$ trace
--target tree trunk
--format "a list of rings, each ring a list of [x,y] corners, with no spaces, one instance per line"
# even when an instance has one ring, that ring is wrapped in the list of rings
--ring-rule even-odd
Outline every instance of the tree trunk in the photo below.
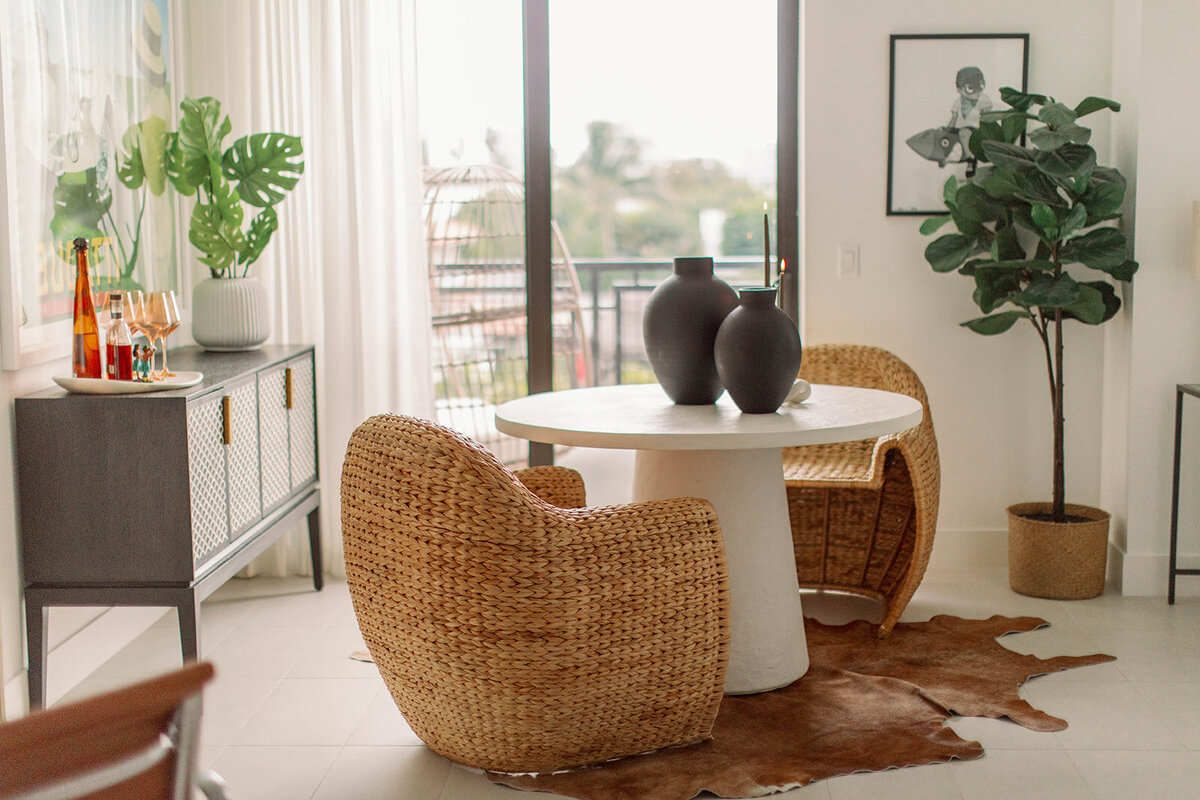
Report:
[[[1063,353],[1062,330],[1062,311],[1059,307],[1055,312],[1054,322],[1055,342],[1055,380],[1053,402],[1053,481],[1052,510],[1054,522],[1058,523],[1065,522],[1065,470],[1064,447],[1064,412]]]

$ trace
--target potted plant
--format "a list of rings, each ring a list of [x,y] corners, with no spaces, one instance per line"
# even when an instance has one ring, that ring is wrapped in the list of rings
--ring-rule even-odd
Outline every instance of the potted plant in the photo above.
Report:
[[[196,287],[192,300],[192,336],[200,344],[209,350],[244,350],[257,348],[269,335],[268,309],[265,288],[248,270],[261,255],[279,225],[275,207],[297,183],[304,168],[300,138],[280,133],[261,133],[240,137],[226,149],[222,143],[232,130],[228,116],[221,117],[221,102],[209,96],[198,99],[184,98],[178,131],[164,133],[165,170],[172,186],[183,195],[198,197],[190,218],[188,240],[202,253],[199,259],[212,273]]]
[[[1126,238],[1108,223],[1120,219],[1127,182],[1117,169],[1098,166],[1095,150],[1087,144],[1092,133],[1077,120],[1099,110],[1120,111],[1118,102],[1090,96],[1072,108],[1048,96],[1004,88],[1000,94],[1008,109],[985,113],[968,143],[980,166],[974,176],[961,184],[953,177],[944,184],[944,199],[950,214],[925,221],[920,231],[927,235],[952,221],[958,232],[940,236],[927,246],[924,256],[936,272],[956,271],[973,279],[974,300],[984,315],[961,324],[976,333],[992,336],[1028,322],[1042,344],[1049,379],[1053,437],[1052,503],[1020,503],[1009,508],[1009,585],[1022,594],[1063,599],[1093,597],[1103,592],[1109,515],[1102,510],[1065,503],[1063,349],[1063,323],[1072,320],[1096,326],[1112,318],[1122,305],[1111,280],[1130,281],[1139,265],[1129,258]],[[1104,274],[1097,281],[1077,278],[1082,266]],[[1028,147],[1019,143],[1027,135]]]

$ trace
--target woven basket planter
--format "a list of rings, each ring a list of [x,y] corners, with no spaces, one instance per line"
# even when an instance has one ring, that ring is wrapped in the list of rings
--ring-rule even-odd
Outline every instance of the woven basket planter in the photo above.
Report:
[[[1087,521],[1059,523],[1029,519],[1026,514],[1051,513],[1052,505],[1046,502],[1016,504],[1008,507],[1009,531],[1009,569],[1010,587],[1019,594],[1050,599],[1087,599],[1102,594],[1105,584],[1110,514],[1102,510],[1082,505],[1066,504],[1066,514],[1085,517]]]

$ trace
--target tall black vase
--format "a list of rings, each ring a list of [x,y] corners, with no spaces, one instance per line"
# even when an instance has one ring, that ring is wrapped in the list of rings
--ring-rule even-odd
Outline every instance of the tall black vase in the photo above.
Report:
[[[713,259],[705,256],[674,259],[674,273],[652,291],[643,316],[643,335],[648,359],[659,383],[667,394],[678,405],[697,405],[714,403],[724,390],[717,372],[713,349],[718,330],[727,314],[737,306],[737,295],[731,287],[713,274]]]
[[[788,316],[776,306],[776,290],[768,288],[750,288],[740,290],[740,305],[729,314],[720,327],[715,341],[714,352],[719,377],[739,409],[745,413],[773,413],[781,406],[797,377],[802,357],[802,348],[797,328]]]

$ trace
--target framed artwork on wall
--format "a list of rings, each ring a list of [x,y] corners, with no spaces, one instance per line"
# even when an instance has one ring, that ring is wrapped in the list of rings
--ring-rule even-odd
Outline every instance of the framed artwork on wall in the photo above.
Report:
[[[942,188],[949,176],[971,177],[977,164],[968,147],[969,137],[978,127],[981,112],[1004,109],[998,90],[1006,86],[1026,91],[1028,80],[1029,34],[895,34],[890,37],[890,74],[887,193],[887,215],[928,215],[947,213],[942,198]]]
[[[171,35],[174,0],[6,0],[0,7],[0,367],[10,370],[70,355],[75,271],[70,242],[79,236],[90,240],[91,284],[101,310],[104,294],[113,289],[179,290],[177,199],[167,188],[162,153],[176,104],[172,84],[176,51]]]

